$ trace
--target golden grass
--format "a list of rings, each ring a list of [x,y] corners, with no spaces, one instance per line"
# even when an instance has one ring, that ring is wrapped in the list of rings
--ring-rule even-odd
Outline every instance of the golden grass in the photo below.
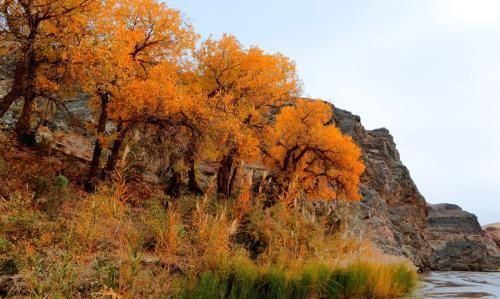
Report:
[[[233,201],[222,202],[211,196],[181,198],[166,205],[163,197],[153,197],[137,206],[128,194],[126,185],[118,181],[112,186],[102,186],[100,193],[85,197],[70,191],[55,211],[58,217],[50,217],[34,203],[29,191],[11,195],[8,199],[0,200],[0,263],[13,260],[17,272],[22,278],[22,287],[11,291],[37,298],[60,298],[83,297],[106,298],[336,298],[389,298],[407,293],[415,282],[415,269],[405,260],[384,255],[367,241],[341,237],[342,234],[327,234],[324,219],[315,219],[299,208],[293,209],[281,204],[265,209],[245,193]],[[252,246],[257,241],[262,247],[252,260]]]

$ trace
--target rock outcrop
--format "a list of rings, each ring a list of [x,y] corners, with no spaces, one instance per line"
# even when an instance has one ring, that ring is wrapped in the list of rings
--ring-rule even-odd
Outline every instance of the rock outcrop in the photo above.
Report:
[[[500,223],[496,223],[494,224],[488,225],[483,228],[484,230],[485,237],[487,238],[496,244],[497,244],[498,248],[500,248]]]
[[[488,251],[491,255],[495,256],[495,259],[493,261],[493,267],[492,265],[493,270],[495,270],[500,271],[500,223],[495,224],[497,225],[486,226],[483,231],[484,232],[484,236],[486,239],[486,243]]]
[[[427,240],[426,227],[427,208],[426,202],[413,181],[408,170],[401,161],[392,136],[387,129],[366,130],[361,123],[360,117],[342,109],[334,108],[334,121],[343,133],[350,135],[353,139],[362,149],[366,170],[362,178],[361,191],[363,198],[359,204],[354,204],[353,208],[360,220],[364,231],[384,252],[408,257],[423,271],[430,269],[432,252]]]
[[[431,270],[473,271],[496,270],[500,264],[500,251],[497,244],[487,237],[478,222],[476,216],[468,212],[462,210],[459,206],[450,204],[438,204],[434,205],[429,205],[429,214],[427,219],[428,227],[429,243],[433,251]]]
[[[492,227],[488,227],[484,229],[485,233],[485,237],[486,237],[494,242],[495,242],[500,249],[500,229],[498,228]]]
[[[349,134],[362,149],[366,170],[362,178],[361,191],[363,198],[359,204],[354,204],[352,210],[361,225],[361,231],[369,237],[383,250],[388,253],[405,256],[412,260],[421,271],[432,270],[455,270],[476,271],[500,269],[500,228],[491,227],[483,232],[475,215],[464,211],[458,206],[449,204],[435,205],[428,205],[413,181],[408,170],[401,161],[392,136],[387,129],[366,130],[362,125],[359,117],[347,111],[335,107],[333,120],[344,133]]]

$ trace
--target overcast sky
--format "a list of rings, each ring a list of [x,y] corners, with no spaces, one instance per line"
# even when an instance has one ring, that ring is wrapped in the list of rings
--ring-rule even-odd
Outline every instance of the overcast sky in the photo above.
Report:
[[[403,161],[409,169],[421,192],[430,203],[455,203],[476,214],[482,225],[500,221],[500,0],[306,0],[255,0],[251,1],[225,0],[169,0],[168,5],[179,9],[188,16],[201,36],[220,36],[222,32],[234,33],[244,45],[258,45],[270,52],[280,51],[295,60],[304,85],[304,95],[327,100],[360,116],[364,125],[369,129],[387,127],[394,136]]]

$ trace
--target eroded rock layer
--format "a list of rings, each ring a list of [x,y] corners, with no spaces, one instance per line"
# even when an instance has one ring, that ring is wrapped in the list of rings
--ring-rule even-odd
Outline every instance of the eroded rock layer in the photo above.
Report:
[[[362,125],[359,117],[347,111],[334,108],[334,122],[343,132],[352,136],[355,142],[359,144],[363,152],[366,170],[362,178],[361,190],[363,198],[360,203],[354,205],[353,210],[361,226],[361,231],[387,253],[405,256],[412,260],[422,271],[431,270],[457,270],[476,271],[500,269],[500,230],[492,226],[483,231],[480,226],[475,215],[464,211],[459,206],[447,204],[428,205],[413,181],[408,170],[402,163],[393,138],[387,129],[366,130]]]
[[[422,270],[428,270],[430,266],[432,252],[427,239],[426,228],[427,207],[426,202],[413,181],[408,170],[401,161],[392,136],[387,129],[366,130],[362,125],[359,117],[347,111],[335,107],[334,112],[334,120],[336,124],[343,132],[352,136],[354,140],[362,148],[366,169],[362,179],[361,191],[363,198],[359,205],[355,205],[355,209],[364,227],[364,231],[380,248],[389,253],[408,257]]]
[[[428,227],[429,243],[433,252],[431,269],[436,270],[467,271],[474,271],[495,270],[499,268],[500,262],[500,251],[497,243],[491,238],[487,236],[488,232],[482,230],[476,216],[468,212],[462,210],[459,206],[451,204],[437,204],[435,205],[429,205],[429,214],[427,219]]]

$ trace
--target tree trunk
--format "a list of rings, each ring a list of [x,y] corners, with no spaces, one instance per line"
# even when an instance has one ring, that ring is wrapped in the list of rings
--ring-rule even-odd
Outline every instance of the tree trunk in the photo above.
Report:
[[[8,94],[4,96],[0,102],[0,118],[3,117],[10,107],[20,96],[18,91],[17,88],[12,87]]]
[[[90,165],[89,172],[85,181],[85,188],[87,192],[95,192],[96,188],[97,178],[100,166],[100,159],[102,151],[102,146],[98,138],[105,132],[105,128],[107,121],[107,107],[109,100],[109,94],[105,93],[100,95],[101,101],[101,110],[98,122],[96,138],[93,154],[92,160]]]
[[[231,149],[229,153],[222,159],[221,164],[218,170],[217,179],[217,192],[225,198],[229,199],[232,193],[234,182],[237,173],[237,169],[234,166],[234,158],[236,154],[236,149]]]
[[[27,81],[31,80],[28,75],[27,76],[30,61],[33,62],[33,57],[28,55],[22,60],[16,64],[16,68],[14,74],[12,86],[9,92],[4,96],[0,102],[0,118],[4,116],[14,102],[21,97],[25,96],[25,92],[30,89],[26,87],[31,83]]]
[[[198,195],[202,195],[204,193],[200,186],[198,185],[196,177],[195,158],[194,151],[194,145],[190,145],[190,147],[188,150],[187,157],[187,161],[189,165],[188,176],[188,190],[193,193]]]
[[[15,132],[19,140],[25,144],[30,146],[34,146],[36,142],[35,139],[35,133],[32,129],[30,123],[35,99],[33,94],[31,92],[27,92],[26,96],[25,96],[23,108],[20,116],[18,120],[15,128]]]
[[[167,181],[167,185],[165,189],[165,193],[170,196],[176,198],[180,195],[181,191],[181,187],[182,181],[181,176],[178,172],[171,168],[172,172],[172,177]]]
[[[109,176],[115,169],[119,154],[124,140],[129,129],[128,127],[123,127],[123,123],[121,121],[118,125],[117,129],[118,135],[113,144],[112,150],[110,155],[107,161],[105,169],[103,170],[102,177],[103,179]]]
[[[15,128],[15,132],[18,138],[25,143],[34,145],[35,141],[35,133],[32,131],[30,122],[32,115],[34,103],[36,96],[35,89],[36,73],[38,65],[35,53],[35,43],[36,31],[38,24],[33,24],[34,27],[29,29],[31,30],[28,40],[28,45],[22,62],[16,66],[16,71],[14,81],[15,87],[20,88],[20,90],[24,99],[24,103],[22,111]]]

